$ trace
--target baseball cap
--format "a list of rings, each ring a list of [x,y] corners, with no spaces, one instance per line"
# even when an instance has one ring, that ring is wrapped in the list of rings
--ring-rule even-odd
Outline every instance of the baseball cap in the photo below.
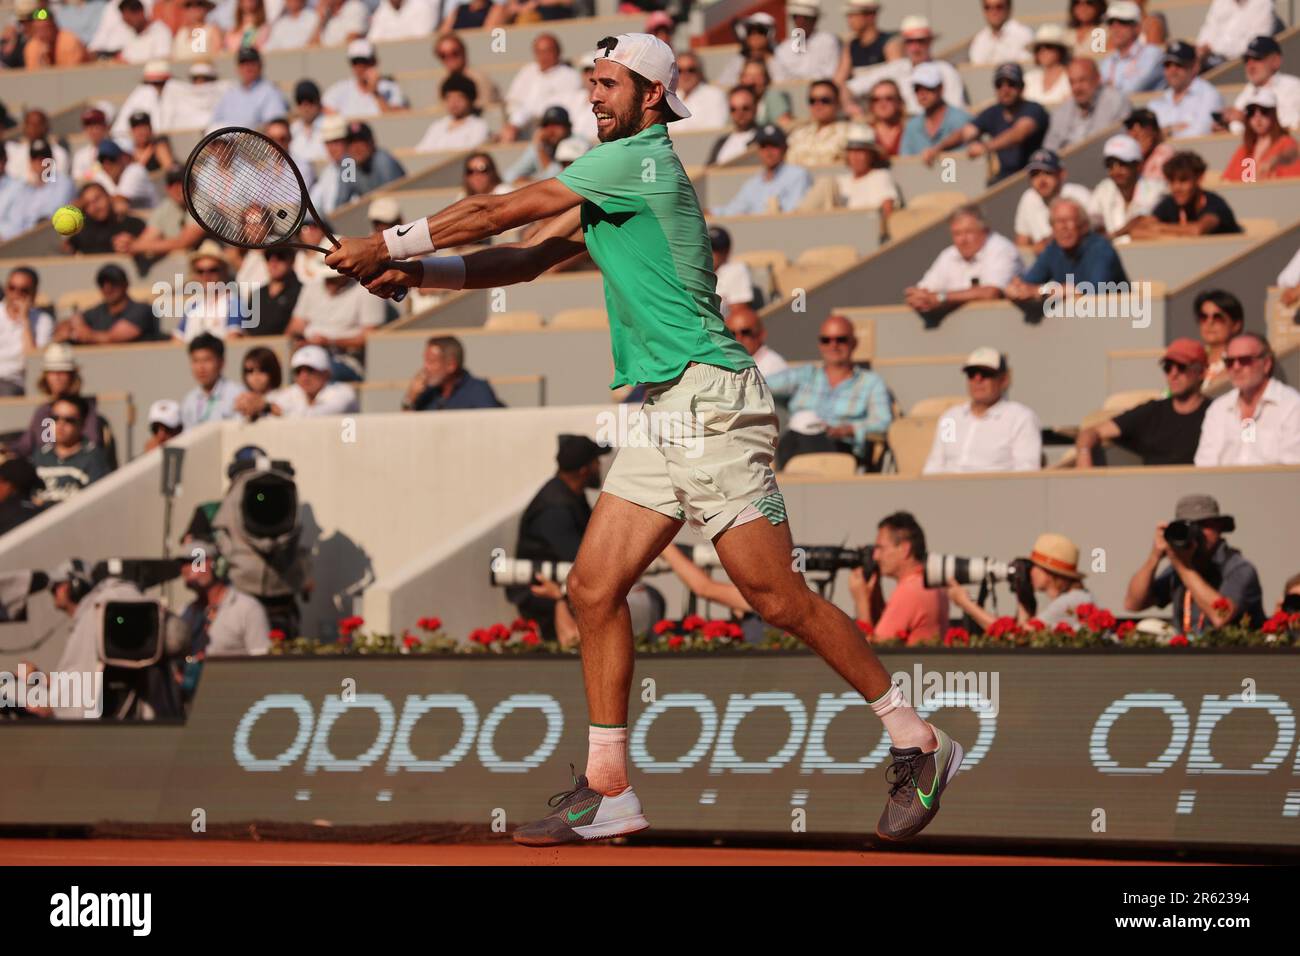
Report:
[[[237,59],[237,63],[256,62],[261,62],[261,56],[259,52],[255,47],[247,46],[243,46],[238,50]]]
[[[129,285],[125,271],[120,266],[110,263],[100,268],[97,272],[95,278],[95,282],[97,286],[101,286],[105,284],[112,284],[124,286]]]
[[[1204,494],[1191,494],[1179,498],[1176,504],[1175,515],[1175,520],[1197,521],[1218,520],[1223,523],[1225,532],[1235,530],[1235,522],[1232,516],[1221,514],[1219,504],[1214,497]]]
[[[931,61],[927,61],[914,67],[911,76],[911,86],[916,87],[923,87],[927,89],[938,89],[944,85],[943,75],[938,65]]]
[[[152,125],[152,117],[148,112],[142,111],[137,111],[130,114],[128,120],[129,126],[146,125]]]
[[[924,16],[911,15],[903,17],[900,26],[900,34],[905,39],[932,38],[934,35],[929,20]]]
[[[1053,151],[1045,148],[1037,150],[1031,154],[1029,161],[1026,166],[1026,172],[1031,173],[1041,171],[1055,173],[1060,172],[1062,166],[1059,156]]]
[[[328,142],[346,139],[348,135],[348,128],[346,120],[338,115],[329,115],[322,118],[320,127],[322,142]]]
[[[1263,107],[1269,109],[1277,109],[1278,105],[1278,101],[1276,95],[1273,90],[1266,88],[1260,88],[1248,94],[1243,104],[1243,109],[1253,106]]]
[[[397,200],[391,197],[381,197],[372,201],[368,209],[368,219],[372,221],[389,223],[390,222],[399,222],[401,218],[400,206]]]
[[[713,226],[708,231],[711,248],[718,251],[725,250],[730,250],[732,246],[732,241],[729,231],[720,226]]]
[[[571,137],[563,140],[557,145],[554,158],[558,162],[572,162],[584,155],[589,149],[588,143],[580,137]]]
[[[679,73],[674,52],[667,44],[652,35],[644,33],[632,33],[603,38],[597,45],[604,57],[622,65],[630,71],[652,82],[659,82],[664,88],[664,103],[673,115],[670,119],[685,119],[692,115],[676,93]]]
[[[847,12],[861,12],[867,10],[878,10],[880,6],[879,0],[848,0],[846,7]]]
[[[599,457],[609,454],[613,449],[599,444],[585,435],[563,434],[559,436],[556,464],[561,470],[570,471],[580,468]]]
[[[1167,65],[1173,63],[1183,66],[1188,66],[1195,62],[1196,58],[1195,48],[1185,41],[1177,40],[1167,44],[1162,62]]]
[[[373,133],[368,124],[359,121],[355,121],[348,124],[346,138],[351,141],[358,140],[370,142],[374,141]]]
[[[759,146],[774,146],[785,147],[787,143],[786,135],[780,127],[774,124],[767,124],[759,129],[754,140],[755,144]]]
[[[1143,158],[1141,147],[1135,139],[1126,134],[1116,134],[1107,140],[1103,149],[1103,159],[1117,159],[1125,163],[1141,163]]]
[[[796,16],[819,17],[821,14],[821,9],[820,0],[791,0],[786,5],[789,16]]]
[[[206,60],[197,60],[190,65],[189,74],[191,78],[199,77],[216,78],[216,69],[211,62]]]
[[[1253,38],[1247,46],[1244,55],[1246,59],[1257,59],[1281,53],[1280,44],[1271,36],[1261,35]]]
[[[78,368],[72,347],[68,343],[59,342],[48,345],[44,351],[42,358],[42,370],[47,372],[74,371]]]
[[[1067,39],[1065,29],[1058,23],[1046,23],[1039,26],[1035,33],[1032,46],[1056,46],[1067,48],[1071,45]]]
[[[80,118],[83,126],[95,124],[103,125],[107,125],[107,117],[103,110],[96,108],[90,108],[83,111]]]
[[[759,12],[753,13],[737,22],[738,29],[748,29],[752,27],[756,27],[770,33],[776,28],[776,20],[772,15],[765,12]]]
[[[97,150],[97,158],[102,161],[105,160],[117,160],[123,158],[126,154],[114,140],[110,139],[105,139],[99,146]]]
[[[1134,23],[1141,23],[1142,14],[1138,4],[1129,0],[1112,0],[1106,8],[1104,19],[1108,22],[1115,21]]]
[[[144,66],[142,76],[145,81],[153,79],[166,79],[171,77],[172,73],[170,66],[166,60],[149,60]]]
[[[53,155],[52,148],[49,142],[43,139],[34,139],[29,145],[29,157],[34,159],[37,158],[51,158]],[[108,140],[104,142],[112,142]]]
[[[1003,80],[1009,80],[1018,86],[1024,86],[1024,76],[1022,68],[1017,63],[1004,63],[997,67],[994,74],[994,85]]]
[[[299,80],[294,89],[294,103],[309,102],[319,102],[321,97],[321,93],[317,84],[313,81],[309,79]]]
[[[989,347],[981,347],[974,350],[968,357],[963,367],[963,373],[972,369],[989,369],[1001,372],[1006,370],[1007,366],[1005,356],[995,348]]]
[[[359,60],[374,61],[376,58],[375,48],[371,42],[365,39],[357,39],[350,42],[347,47],[347,58],[351,61]]]
[[[180,407],[177,401],[165,398],[154,401],[149,408],[147,424],[151,427],[155,424],[161,424],[173,431],[181,426]]]
[[[539,124],[540,126],[557,125],[571,126],[571,120],[568,112],[564,107],[558,106],[551,106],[544,111]]]
[[[316,345],[304,345],[294,352],[290,364],[292,370],[301,367],[307,367],[318,371],[327,373],[331,371],[331,364],[328,352],[323,347]]]
[[[865,124],[852,124],[849,128],[847,135],[846,148],[853,149],[870,147],[875,145],[877,141],[873,128]]]
[[[1200,364],[1204,366],[1208,366],[1208,354],[1203,344],[1198,340],[1186,337],[1176,339],[1168,345],[1161,360],[1171,360],[1187,364]]]

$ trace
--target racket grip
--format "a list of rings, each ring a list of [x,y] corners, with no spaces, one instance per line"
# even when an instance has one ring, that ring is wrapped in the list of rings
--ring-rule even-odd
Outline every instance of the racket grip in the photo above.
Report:
[[[398,302],[402,302],[406,297],[408,292],[408,288],[401,288],[396,291],[393,296],[393,301]]]

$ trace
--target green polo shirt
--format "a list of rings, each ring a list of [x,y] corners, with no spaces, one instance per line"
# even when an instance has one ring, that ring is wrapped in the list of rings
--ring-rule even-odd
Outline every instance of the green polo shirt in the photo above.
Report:
[[[679,375],[691,361],[738,371],[754,366],[752,359],[726,328],[722,318],[706,225],[693,187],[672,146],[665,124],[657,124],[631,137],[600,144],[571,164],[557,178],[585,200],[580,208],[586,248],[603,274],[615,372],[612,386],[670,381]]]

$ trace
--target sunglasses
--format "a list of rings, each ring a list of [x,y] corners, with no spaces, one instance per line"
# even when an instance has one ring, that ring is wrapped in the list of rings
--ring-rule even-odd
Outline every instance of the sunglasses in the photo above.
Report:
[[[18,285],[11,282],[7,284],[7,291],[19,295],[33,295],[36,289],[32,286]]]
[[[809,97],[807,101],[809,105],[834,105],[835,101],[832,97]]]
[[[55,415],[51,416],[56,423],[62,423],[78,425],[81,424],[81,419],[76,416],[64,416]]]
[[[754,328],[742,328],[734,330],[734,334],[739,337],[744,337],[748,338],[757,336],[757,330]]]
[[[1117,166],[1125,166],[1132,165],[1116,157],[1108,157],[1105,161],[1105,168],[1108,170]]]
[[[465,168],[465,174],[486,174],[490,172],[489,166],[469,166]]]
[[[1022,88],[1022,84],[1010,79],[1004,78],[995,82],[995,89],[1000,89],[1004,87],[1012,87],[1017,89]]]
[[[218,267],[207,267],[209,268],[195,269],[194,272],[198,275],[213,275],[220,274],[222,270]]]
[[[850,341],[850,336],[819,336],[819,342],[823,345],[847,345]]]
[[[1248,368],[1263,357],[1263,353],[1257,353],[1253,355],[1239,356],[1225,356],[1223,360],[1225,367],[1229,369],[1239,365],[1242,369]]]
[[[1211,310],[1212,311],[1202,311],[1199,315],[1199,321],[1217,320],[1226,322],[1230,320],[1228,316],[1223,312]]]
[[[455,56],[459,56],[463,55],[459,49],[453,49],[449,50],[441,50],[436,52],[437,59],[445,60]]]
[[[1252,118],[1257,115],[1264,115],[1271,116],[1277,113],[1275,109],[1255,104],[1246,107],[1245,114],[1247,118]]]
[[[1190,366],[1186,363],[1166,359],[1161,361],[1161,366],[1165,374],[1169,374],[1172,372],[1182,373],[1187,371]]]
[[[995,370],[980,368],[966,369],[964,373],[968,380],[973,380],[978,379],[982,380],[987,379],[996,379],[1001,373]]]

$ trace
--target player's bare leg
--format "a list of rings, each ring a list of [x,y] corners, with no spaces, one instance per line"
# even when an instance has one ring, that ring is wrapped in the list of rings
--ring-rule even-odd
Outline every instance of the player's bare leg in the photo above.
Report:
[[[876,831],[883,839],[905,840],[921,831],[937,813],[942,792],[961,764],[962,749],[944,733],[926,722],[908,705],[866,640],[844,612],[808,588],[801,574],[794,567],[793,546],[788,522],[773,525],[765,520],[755,520],[727,529],[714,539],[715,548],[730,579],[764,621],[800,638],[866,699],[891,735],[893,762],[889,769],[890,795]]]
[[[515,831],[514,841],[531,846],[546,846],[626,835],[648,827],[638,799],[626,779],[628,702],[634,666],[634,643],[626,597],[645,569],[675,537],[683,523],[608,493],[599,497],[567,581],[567,597],[578,626],[590,723],[588,760],[585,774],[574,779],[573,788],[553,798],[554,813]]]

